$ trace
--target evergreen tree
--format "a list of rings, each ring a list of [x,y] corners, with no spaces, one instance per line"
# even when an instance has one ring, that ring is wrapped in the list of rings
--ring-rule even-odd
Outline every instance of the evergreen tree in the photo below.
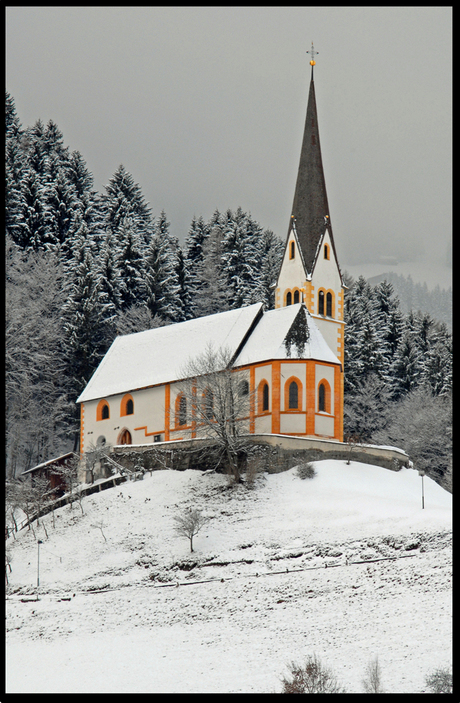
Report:
[[[203,249],[205,242],[209,236],[209,227],[204,221],[202,215],[197,219],[193,218],[185,243],[185,251],[184,264],[187,274],[187,278],[188,294],[190,298],[190,310],[193,317],[197,317],[196,310],[196,301],[200,293],[202,283],[201,278],[201,273],[204,254]]]
[[[265,230],[260,240],[261,258],[260,283],[261,289],[261,300],[267,310],[274,309],[275,303],[275,288],[281,265],[284,249],[284,243],[270,230]]]
[[[143,247],[147,247],[151,233],[151,211],[142,194],[140,186],[134,180],[132,176],[121,164],[105,188],[104,202],[106,211],[106,221],[112,232],[116,233],[128,216],[136,225],[139,240]]]
[[[228,210],[225,216],[223,225],[224,233],[222,244],[223,249],[222,256],[222,270],[225,280],[230,309],[239,308],[260,300],[263,296],[261,280],[261,273],[262,263],[260,242],[262,234],[262,228],[250,218],[251,217],[238,208],[235,214]]]
[[[178,272],[177,241],[169,236],[169,225],[163,210],[155,224],[153,237],[151,239],[147,253],[145,281],[146,289],[146,303],[152,317],[158,316],[162,320],[169,322],[182,321],[184,313],[180,298],[180,285]]]
[[[88,242],[82,237],[74,245],[75,260],[67,264],[66,302],[63,307],[64,332],[63,349],[67,369],[69,406],[75,405],[75,400],[85,387],[113,339],[113,329],[114,309],[103,292],[101,280],[94,262]],[[77,447],[78,435],[78,416],[74,410],[73,417],[74,451]]]
[[[130,217],[126,217],[119,225],[115,239],[117,248],[118,269],[120,277],[121,309],[125,310],[132,305],[137,304],[144,301],[146,293],[144,260],[143,249],[139,234],[139,229]]]
[[[203,260],[198,272],[201,280],[201,287],[194,301],[196,317],[199,317],[229,310],[229,305],[225,278],[222,271],[223,237],[222,219],[217,209],[208,224],[209,234],[203,245]]]

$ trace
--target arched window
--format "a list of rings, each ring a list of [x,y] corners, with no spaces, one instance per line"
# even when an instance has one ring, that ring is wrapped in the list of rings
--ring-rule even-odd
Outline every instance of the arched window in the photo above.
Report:
[[[261,413],[265,412],[269,410],[269,384],[265,381],[261,381],[258,388],[258,412]]]
[[[284,411],[295,410],[299,411],[302,410],[302,382],[296,377],[294,376],[287,379],[284,386]]]
[[[324,379],[320,381],[318,388],[318,412],[324,412],[331,413],[331,389],[329,383]]]
[[[290,244],[290,259],[294,259],[295,257],[295,244],[293,240]]]
[[[286,295],[286,306],[288,306],[292,304],[292,296],[291,292],[288,292]]]
[[[288,405],[289,409],[298,409],[299,399],[298,386],[296,382],[292,381],[289,385],[289,396]]]
[[[326,316],[331,317],[332,317],[332,295],[329,291],[326,295]]]
[[[299,297],[300,297],[299,290],[295,290],[294,293],[294,304],[296,304],[300,302]]]
[[[206,419],[210,420],[214,417],[213,402],[213,394],[211,388],[206,388],[202,395],[202,400],[203,414]]]
[[[110,410],[109,405],[106,400],[101,400],[98,404],[96,411],[96,420],[98,421],[111,418],[110,417]]]
[[[249,394],[249,384],[247,380],[243,379],[239,384],[238,389],[239,396],[245,396]]]
[[[103,436],[99,436],[96,442],[96,446],[98,447],[102,447],[106,445],[106,438]]]
[[[120,405],[120,416],[130,415],[134,414],[134,401],[131,394],[126,394],[123,398]]]
[[[132,444],[132,442],[131,433],[126,429],[125,429],[120,433],[117,444],[122,445],[128,445]]]
[[[318,294],[318,314],[323,315],[324,315],[324,291],[320,290]]]
[[[329,248],[327,244],[325,244],[324,247],[324,257],[325,259],[329,259]]]
[[[176,426],[183,426],[187,424],[187,399],[183,394],[179,394],[176,399],[175,408],[175,414]]]

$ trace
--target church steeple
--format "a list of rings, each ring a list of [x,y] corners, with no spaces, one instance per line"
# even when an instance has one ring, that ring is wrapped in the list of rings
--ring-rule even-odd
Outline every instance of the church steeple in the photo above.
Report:
[[[310,62],[312,69],[307,109],[297,180],[289,227],[289,233],[294,223],[307,274],[311,274],[319,242],[327,227],[332,239],[328,202],[321,153],[313,73],[315,51],[312,45],[312,58]]]

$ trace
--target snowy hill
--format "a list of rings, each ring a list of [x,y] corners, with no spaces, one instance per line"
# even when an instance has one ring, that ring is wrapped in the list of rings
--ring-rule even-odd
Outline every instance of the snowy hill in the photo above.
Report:
[[[35,536],[27,530],[7,542],[13,556],[7,605],[7,692],[277,692],[287,663],[315,652],[333,670],[348,692],[360,692],[366,663],[378,654],[386,692],[422,692],[425,675],[451,662],[451,592],[450,571],[451,495],[425,477],[425,509],[421,510],[421,481],[416,471],[406,468],[397,473],[369,465],[328,460],[316,463],[317,476],[302,481],[294,470],[260,477],[251,491],[241,485],[229,490],[226,477],[213,473],[162,471],[83,499],[83,515],[78,505],[63,508],[45,517]],[[193,555],[187,539],[174,533],[174,517],[185,507],[200,507],[212,519],[195,538]],[[40,600],[35,600],[37,576],[37,539],[44,540],[40,547]]]

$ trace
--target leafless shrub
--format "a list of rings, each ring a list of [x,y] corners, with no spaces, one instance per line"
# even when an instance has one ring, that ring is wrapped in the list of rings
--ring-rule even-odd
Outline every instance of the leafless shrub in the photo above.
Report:
[[[312,462],[306,462],[298,465],[296,474],[301,480],[307,479],[311,479],[315,477],[317,473]]]
[[[190,509],[175,517],[174,518],[176,533],[186,537],[190,540],[190,551],[193,552],[193,537],[200,531],[203,526],[209,522],[211,518],[202,514],[202,511],[198,509]]]
[[[439,668],[425,678],[425,682],[431,693],[447,693],[451,694],[453,692],[452,675],[451,671],[447,668]]]
[[[362,681],[363,688],[365,693],[384,693],[381,680],[381,671],[380,666],[378,661],[378,657],[376,657],[368,663],[366,667],[365,673],[365,677]]]
[[[323,665],[317,655],[313,654],[308,656],[304,667],[293,662],[289,666],[289,676],[282,678],[283,689],[281,693],[346,693],[345,689],[339,685],[334,674]]]

